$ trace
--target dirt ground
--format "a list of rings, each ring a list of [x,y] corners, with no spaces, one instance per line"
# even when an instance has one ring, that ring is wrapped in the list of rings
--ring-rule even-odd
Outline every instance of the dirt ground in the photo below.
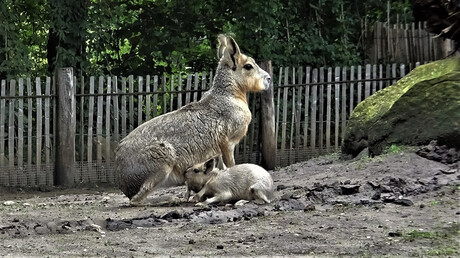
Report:
[[[460,257],[460,162],[448,165],[422,158],[411,151],[398,151],[373,158],[365,157],[342,162],[337,155],[325,156],[271,171],[277,188],[276,198],[271,204],[263,205],[249,203],[241,207],[223,205],[200,208],[184,202],[185,186],[159,190],[150,195],[149,202],[154,204],[144,207],[129,207],[127,198],[115,189],[104,187],[65,190],[53,189],[48,192],[19,189],[0,189],[0,256],[63,256],[118,257],[161,256],[252,256],[271,255],[334,256],[435,256]]]

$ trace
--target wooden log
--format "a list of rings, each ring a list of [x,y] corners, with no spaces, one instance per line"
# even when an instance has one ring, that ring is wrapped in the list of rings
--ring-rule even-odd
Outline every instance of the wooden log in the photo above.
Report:
[[[56,133],[57,137],[55,169],[55,184],[68,186],[73,185],[74,181],[75,168],[74,164],[75,158],[75,147],[76,113],[74,109],[75,95],[75,90],[73,80],[73,68],[59,68],[57,74],[57,119],[56,123],[57,129]]]
[[[260,127],[261,131],[261,150],[262,157],[261,166],[270,171],[276,167],[276,161],[277,141],[275,133],[274,98],[274,92],[273,81],[270,81],[270,85],[268,89],[260,93],[261,109],[261,123]],[[271,78],[273,78],[273,73],[271,61],[266,61],[261,64],[261,68],[266,71],[270,74]]]

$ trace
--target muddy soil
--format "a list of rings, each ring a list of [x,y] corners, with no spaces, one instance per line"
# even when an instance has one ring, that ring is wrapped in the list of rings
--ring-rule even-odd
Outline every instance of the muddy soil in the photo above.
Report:
[[[460,256],[460,163],[445,164],[420,157],[413,150],[370,158],[365,157],[347,161],[340,161],[337,155],[326,156],[270,171],[277,187],[276,198],[271,204],[261,205],[252,202],[242,206],[220,205],[203,208],[184,202],[185,186],[158,190],[149,197],[149,207],[129,207],[127,198],[115,189],[103,187],[63,190],[52,188],[50,192],[32,191],[25,189],[2,189],[0,200],[0,256],[82,256],[103,257],[110,256],[133,257],[158,255],[165,256],[217,256],[228,255],[249,256],[272,255],[335,256],[425,256],[434,255],[450,257]]]

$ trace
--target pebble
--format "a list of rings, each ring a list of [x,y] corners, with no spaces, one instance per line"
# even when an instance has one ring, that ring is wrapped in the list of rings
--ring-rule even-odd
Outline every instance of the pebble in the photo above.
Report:
[[[5,201],[3,204],[3,205],[8,206],[14,205],[16,203],[13,201]]]
[[[224,246],[222,245],[217,245],[217,249],[224,249]]]

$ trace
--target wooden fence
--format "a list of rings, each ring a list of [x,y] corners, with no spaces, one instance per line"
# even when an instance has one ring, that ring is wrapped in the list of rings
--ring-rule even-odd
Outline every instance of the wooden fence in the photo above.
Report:
[[[455,49],[453,40],[448,39],[444,39],[436,35],[425,31],[426,23],[420,22],[416,23],[387,25],[386,23],[377,22],[369,29],[364,37],[365,41],[364,43],[368,57],[371,63],[414,63],[421,60],[427,60],[434,61],[446,57],[449,53]]]
[[[156,116],[175,110],[188,103],[199,100],[204,92],[212,86],[212,71],[187,75],[137,76],[122,77],[110,76],[74,78],[73,82],[76,90],[73,104],[76,111],[75,148],[75,182],[113,182],[114,152],[118,142],[132,130],[142,123]],[[339,150],[349,115],[357,104],[377,91],[392,84],[413,66],[392,64],[326,68],[301,67],[297,68],[279,68],[279,72],[273,76],[277,84],[274,89],[276,125],[275,130],[278,148],[276,159],[277,166],[284,166],[322,154]],[[1,81],[0,98],[0,185],[14,186],[51,184],[55,181],[54,172],[56,141],[56,102],[55,83],[52,77],[34,79]],[[235,149],[235,158],[238,163],[247,162],[260,163],[260,99],[258,94],[250,93],[248,101],[253,117],[247,134]]]

